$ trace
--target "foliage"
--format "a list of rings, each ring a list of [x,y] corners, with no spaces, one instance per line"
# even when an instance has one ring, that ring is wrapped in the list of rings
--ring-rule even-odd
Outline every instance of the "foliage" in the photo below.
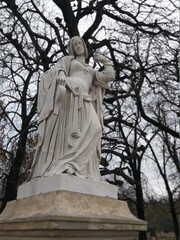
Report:
[[[148,222],[148,231],[162,232],[166,232],[166,233],[170,232],[174,232],[174,229],[172,217],[170,211],[169,212],[168,199],[166,198],[162,198],[158,200],[152,198],[145,204],[146,210],[146,218]],[[176,199],[175,201],[175,205],[177,212],[180,210],[179,207],[179,199]]]

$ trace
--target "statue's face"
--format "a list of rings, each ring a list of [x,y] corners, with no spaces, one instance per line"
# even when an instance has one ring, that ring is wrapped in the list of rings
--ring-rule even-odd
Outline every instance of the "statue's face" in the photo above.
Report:
[[[81,56],[85,55],[85,52],[83,43],[81,39],[82,38],[78,38],[78,37],[74,39],[73,40],[73,49],[76,57],[77,56]]]

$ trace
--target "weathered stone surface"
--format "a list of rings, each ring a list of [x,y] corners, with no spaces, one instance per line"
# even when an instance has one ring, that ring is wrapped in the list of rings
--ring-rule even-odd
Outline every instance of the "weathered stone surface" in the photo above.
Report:
[[[103,66],[105,71],[99,71],[85,62],[88,57],[86,44],[83,39],[78,36],[75,36],[70,39],[68,46],[69,51],[69,56],[62,57],[56,64],[43,74],[39,85],[37,111],[39,115],[38,124],[38,131],[39,137],[34,160],[32,166],[31,179],[65,173],[71,175],[75,175],[79,177],[87,177],[96,180],[100,180],[101,176],[99,170],[99,164],[101,160],[101,142],[103,123],[102,114],[102,101],[109,82],[115,79],[115,73],[111,61],[98,53],[93,54],[94,62],[100,62]],[[77,43],[79,49],[76,49]]]
[[[61,190],[69,191],[74,192],[78,192],[82,193],[95,195],[100,196],[115,198],[117,199],[118,187],[108,183],[104,181],[97,181],[86,179],[80,178],[72,175],[62,174],[60,175],[56,175],[48,177],[41,178],[36,180],[32,180],[22,185],[18,188],[18,195],[17,197],[18,199],[35,195],[42,193],[44,193]]]
[[[62,191],[54,191],[25,198],[10,202],[8,204],[0,218],[0,240],[15,240],[23,239],[27,240],[32,239],[38,240],[55,239],[100,239],[113,240],[117,239],[130,240],[136,240],[138,235],[139,231],[146,231],[146,222],[140,220],[131,214],[125,202],[106,197],[102,197],[85,194]]]

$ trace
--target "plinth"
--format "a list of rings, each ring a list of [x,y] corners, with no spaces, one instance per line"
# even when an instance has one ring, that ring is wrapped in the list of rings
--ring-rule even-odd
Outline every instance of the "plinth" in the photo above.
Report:
[[[130,212],[125,201],[120,201],[114,198],[106,196],[100,196],[89,194],[64,190],[57,190],[44,193],[35,194],[35,195],[22,198],[16,200],[8,203],[0,218],[0,240],[53,240],[57,239],[64,240],[115,240],[119,239],[126,240],[137,240],[140,231],[146,231],[146,222],[138,219]]]

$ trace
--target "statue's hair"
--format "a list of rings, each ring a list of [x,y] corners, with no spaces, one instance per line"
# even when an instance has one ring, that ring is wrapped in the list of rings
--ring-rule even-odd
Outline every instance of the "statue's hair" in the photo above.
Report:
[[[75,36],[71,38],[68,44],[67,49],[69,53],[69,55],[71,55],[75,57],[76,57],[73,47],[73,43],[74,39],[78,38],[81,39],[82,43],[83,42],[84,49],[85,59],[89,58],[88,57],[88,52],[85,41],[80,37],[79,36]]]

